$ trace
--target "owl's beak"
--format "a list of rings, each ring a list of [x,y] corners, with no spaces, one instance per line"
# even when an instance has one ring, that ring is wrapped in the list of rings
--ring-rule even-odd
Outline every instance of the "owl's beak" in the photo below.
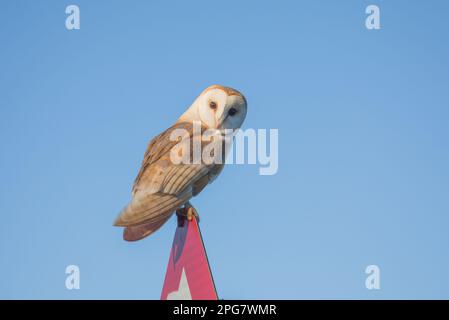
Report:
[[[228,113],[227,112],[223,112],[219,117],[217,121],[217,129],[223,128],[222,127],[222,126],[224,122],[228,116]]]

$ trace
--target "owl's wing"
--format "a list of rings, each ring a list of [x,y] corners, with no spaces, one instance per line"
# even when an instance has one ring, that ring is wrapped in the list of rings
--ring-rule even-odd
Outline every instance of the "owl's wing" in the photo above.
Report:
[[[150,165],[154,164],[158,160],[165,155],[169,154],[171,149],[179,142],[170,140],[170,136],[174,130],[181,129],[186,130],[189,134],[191,139],[193,135],[193,127],[192,123],[186,122],[180,122],[175,124],[154,138],[149,142],[148,146],[143,158],[140,170],[138,174],[135,179],[132,189],[133,194],[137,191],[140,181],[142,177]]]
[[[193,145],[192,140],[197,139],[201,139],[201,135],[193,136],[193,126],[188,124],[180,124],[172,127],[154,139],[150,144],[143,161],[141,169],[136,179],[133,189],[134,197],[127,207],[123,209],[116,221],[114,225],[121,226],[135,226],[145,224],[152,226],[156,229],[171,216],[172,213],[200,191],[205,185],[205,180],[209,181],[212,177],[212,173],[217,171],[216,168],[223,165],[218,164],[213,164],[207,165],[201,162],[200,164],[174,164],[170,159],[170,151],[180,141],[171,141],[169,137],[171,133],[174,129],[181,128],[185,129],[189,132],[191,155],[193,154]]]

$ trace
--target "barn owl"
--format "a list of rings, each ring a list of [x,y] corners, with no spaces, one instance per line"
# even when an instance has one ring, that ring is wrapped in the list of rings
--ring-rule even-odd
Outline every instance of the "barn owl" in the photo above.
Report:
[[[171,153],[180,141],[173,141],[171,135],[174,130],[182,129],[189,133],[186,137],[189,141],[199,140],[201,145],[205,143],[200,136],[205,130],[215,130],[220,133],[239,129],[245,119],[247,111],[247,103],[245,97],[235,89],[218,85],[213,85],[204,90],[172,126],[151,140],[148,145],[141,167],[132,187],[132,200],[120,213],[114,223],[115,226],[125,227],[123,237],[126,241],[134,241],[139,240],[151,234],[160,228],[178,208],[190,206],[189,200],[198,194],[219,175],[223,168],[223,163],[212,163],[208,164],[203,161],[196,163],[182,163],[176,164],[172,161]],[[200,135],[195,134],[194,123],[200,123]]]

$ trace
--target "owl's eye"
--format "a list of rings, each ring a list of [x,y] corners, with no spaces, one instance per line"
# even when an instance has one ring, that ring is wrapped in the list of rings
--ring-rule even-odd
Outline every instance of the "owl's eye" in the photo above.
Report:
[[[218,107],[217,106],[216,102],[212,101],[209,102],[209,107],[214,110]]]
[[[229,109],[228,113],[230,116],[234,116],[237,112],[237,109],[233,108]]]

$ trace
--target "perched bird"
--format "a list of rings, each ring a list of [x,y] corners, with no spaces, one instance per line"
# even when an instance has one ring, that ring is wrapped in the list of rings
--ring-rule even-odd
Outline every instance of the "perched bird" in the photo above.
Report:
[[[158,230],[171,216],[174,212],[182,207],[186,208],[190,206],[189,200],[198,194],[219,175],[225,163],[205,163],[202,159],[198,162],[192,161],[185,163],[174,163],[172,158],[174,148],[179,147],[180,139],[173,141],[172,136],[174,130],[181,129],[188,133],[181,141],[191,142],[189,148],[193,148],[195,140],[203,147],[206,143],[202,137],[204,131],[213,129],[223,136],[223,132],[235,130],[241,126],[246,116],[247,110],[247,103],[245,97],[235,89],[218,85],[214,85],[205,89],[179,119],[169,128],[151,140],[145,153],[140,170],[134,182],[132,189],[132,200],[120,213],[114,223],[115,226],[125,227],[123,236],[125,240],[130,241],[140,240]],[[200,130],[194,130],[195,124],[200,124]],[[188,156],[192,159],[194,151]]]

